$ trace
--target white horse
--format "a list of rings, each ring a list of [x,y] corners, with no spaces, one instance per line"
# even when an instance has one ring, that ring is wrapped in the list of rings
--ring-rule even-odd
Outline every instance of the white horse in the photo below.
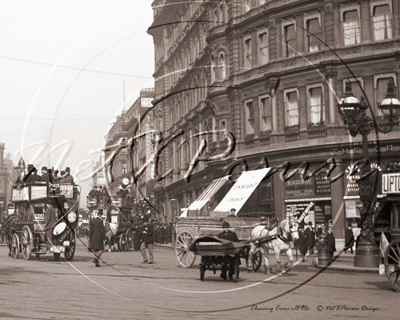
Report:
[[[291,242],[298,239],[298,224],[289,222],[289,220],[284,220],[271,230],[269,230],[264,226],[261,225],[254,228],[251,233],[251,238],[254,239],[262,238],[268,239],[272,236],[272,239],[265,242],[261,239],[260,239],[259,243],[256,239],[256,243],[250,242],[250,249],[248,263],[248,270],[252,270],[252,258],[258,244],[263,255],[265,263],[264,265],[266,274],[272,273],[269,265],[268,256],[269,250],[273,250],[275,254],[276,260],[278,265],[277,272],[282,272],[281,262],[279,258],[281,252],[286,252],[290,260],[285,265],[285,270],[291,270],[293,262],[293,255],[290,246]]]

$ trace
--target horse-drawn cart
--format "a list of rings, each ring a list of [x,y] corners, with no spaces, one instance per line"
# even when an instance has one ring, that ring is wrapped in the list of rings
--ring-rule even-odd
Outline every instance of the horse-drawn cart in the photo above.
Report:
[[[260,218],[250,217],[243,218],[235,216],[229,217],[201,216],[199,217],[178,217],[176,223],[176,235],[177,233],[175,248],[177,259],[181,267],[188,268],[192,266],[196,258],[197,253],[191,250],[191,244],[199,238],[207,236],[215,237],[216,236],[223,231],[222,226],[222,221],[228,221],[231,230],[236,232],[239,240],[251,240],[251,231],[254,225],[260,223]],[[261,264],[262,255],[260,251],[256,250],[252,260],[253,264],[253,270],[256,271],[260,268]],[[240,258],[248,260],[248,251],[241,253]]]
[[[206,270],[212,270],[215,275],[216,270],[220,270],[225,263],[226,266],[229,262],[227,256],[233,258],[235,268],[235,272],[233,275],[233,279],[236,283],[239,278],[239,272],[240,258],[243,258],[247,260],[249,253],[250,247],[248,243],[234,242],[229,241],[215,237],[207,236],[196,239],[189,248],[196,254],[201,256],[200,271],[200,280],[203,282]],[[259,267],[258,263],[257,270]],[[261,262],[260,258],[259,262]]]

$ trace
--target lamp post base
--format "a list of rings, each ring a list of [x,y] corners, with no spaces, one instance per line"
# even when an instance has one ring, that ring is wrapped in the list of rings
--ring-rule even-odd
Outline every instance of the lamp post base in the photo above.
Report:
[[[354,260],[354,266],[357,267],[362,267],[375,268],[379,267],[380,261],[380,252],[375,242],[373,240],[372,242],[365,239],[362,239],[359,243],[356,252]]]

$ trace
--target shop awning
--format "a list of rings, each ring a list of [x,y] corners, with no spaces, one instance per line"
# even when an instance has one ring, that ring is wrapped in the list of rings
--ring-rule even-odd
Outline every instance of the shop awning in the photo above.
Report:
[[[236,209],[236,214],[238,214],[240,210],[260,183],[270,170],[272,168],[265,168],[261,169],[243,172],[234,185],[220,203],[213,211],[228,212],[233,208]]]
[[[187,212],[190,210],[199,210],[203,208],[203,207],[228,180],[230,176],[229,175],[222,178],[217,179],[213,180],[207,189],[203,191],[203,193],[199,196],[197,200],[192,203],[180,216],[181,217],[187,217]]]

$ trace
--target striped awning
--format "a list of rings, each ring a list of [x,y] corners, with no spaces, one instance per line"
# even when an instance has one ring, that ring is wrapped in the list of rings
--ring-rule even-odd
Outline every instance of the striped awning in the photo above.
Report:
[[[197,200],[192,203],[187,210],[184,211],[181,215],[181,217],[187,217],[187,214],[188,210],[199,210],[203,208],[203,207],[216,193],[228,180],[230,176],[229,175],[222,178],[213,180],[207,189],[203,191],[203,193],[199,196]]]

